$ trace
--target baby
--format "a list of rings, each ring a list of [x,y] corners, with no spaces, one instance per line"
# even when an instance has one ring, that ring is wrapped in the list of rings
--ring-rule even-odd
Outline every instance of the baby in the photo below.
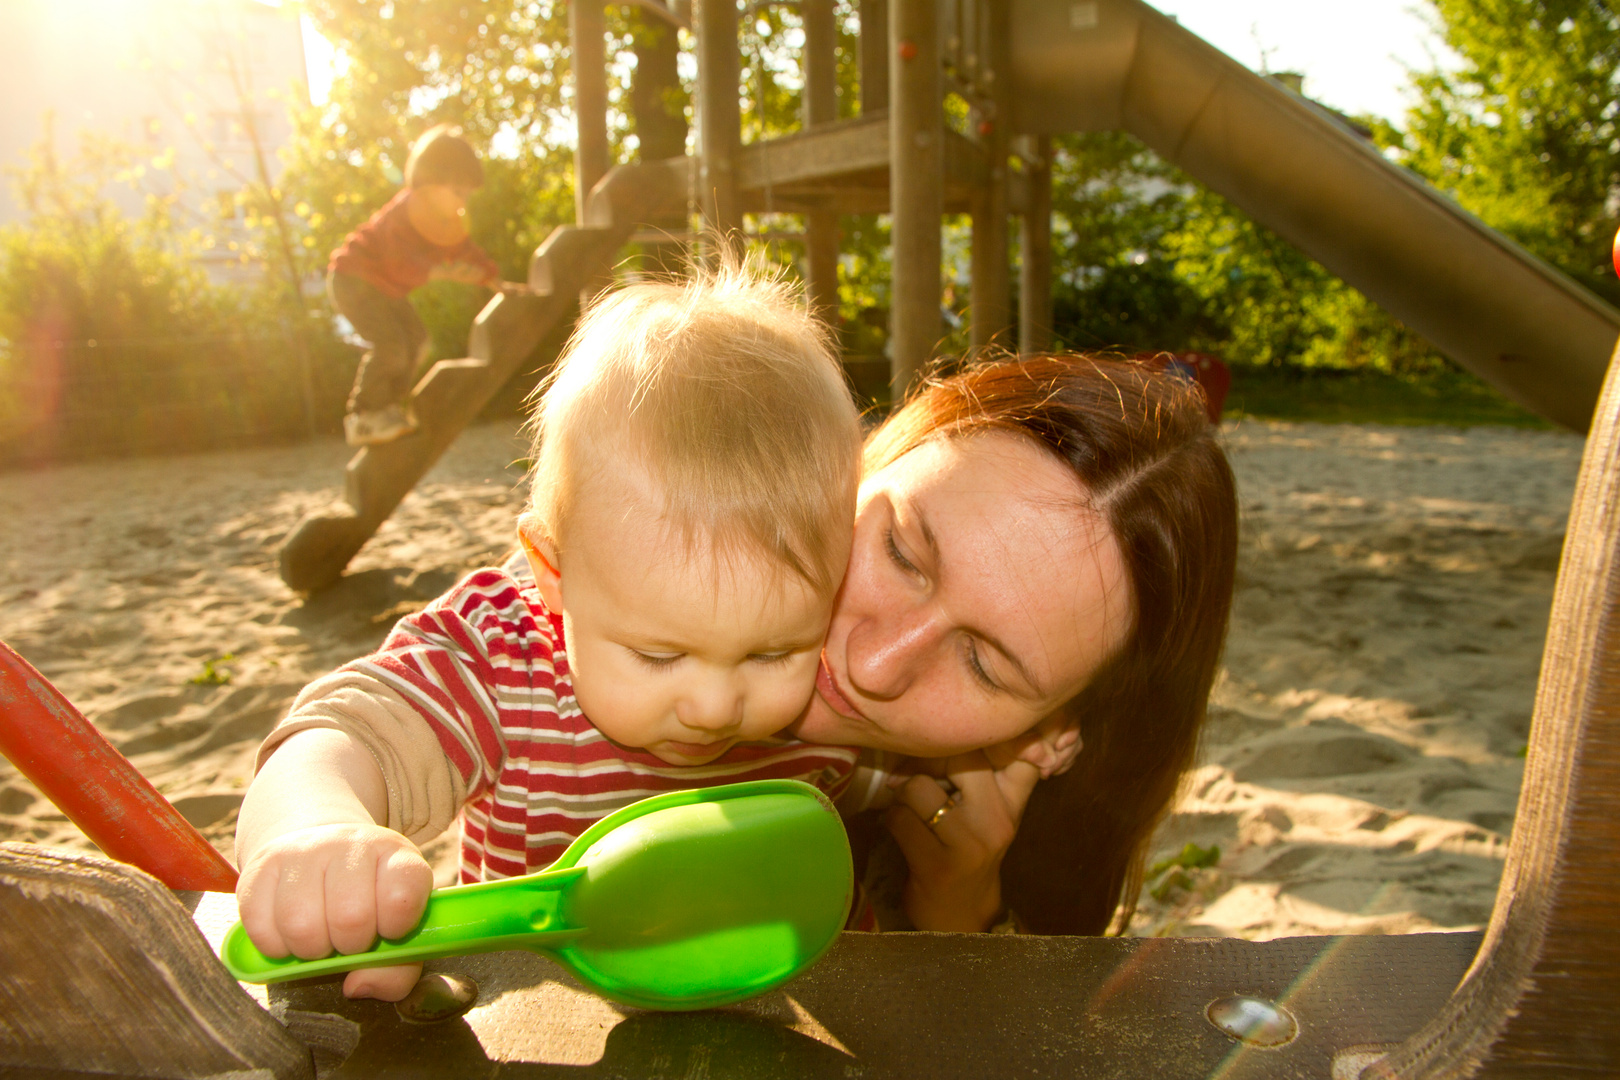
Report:
[[[462,816],[461,881],[489,880],[543,869],[591,824],[624,805],[658,792],[755,779],[797,777],[836,795],[850,780],[858,751],[774,737],[797,718],[811,696],[833,602],[851,547],[859,449],[858,417],[823,329],[782,284],[732,269],[693,283],[635,285],[606,295],[584,315],[536,410],[532,500],[516,524],[525,559],[473,573],[422,611],[399,622],[377,652],[309,685],[265,744],[238,824],[239,903],[246,932],[266,955],[312,957],[366,950],[378,934],[396,938],[416,924],[433,875],[413,843],[433,838]],[[344,993],[396,1000],[410,990],[417,968],[352,971]]]

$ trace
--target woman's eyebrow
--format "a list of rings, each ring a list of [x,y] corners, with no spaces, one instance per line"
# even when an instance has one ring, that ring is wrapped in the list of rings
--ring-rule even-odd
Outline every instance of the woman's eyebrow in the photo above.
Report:
[[[1010,648],[994,635],[982,629],[969,627],[970,631],[1003,656],[1008,663],[1032,691],[1035,699],[1045,698],[1045,692],[1028,668]],[[920,533],[931,554],[936,571],[942,573],[942,556],[935,535],[928,522],[926,514],[922,507],[914,505],[912,511]]]

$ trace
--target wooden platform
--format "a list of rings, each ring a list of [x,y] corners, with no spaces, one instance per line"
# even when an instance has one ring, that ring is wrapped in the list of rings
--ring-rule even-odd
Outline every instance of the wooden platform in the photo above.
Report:
[[[1441,1007],[1473,957],[1479,933],[1386,937],[1296,938],[1258,944],[1230,939],[1102,939],[933,934],[846,934],[818,966],[777,993],[728,1009],[678,1015],[624,1010],[579,989],[560,968],[530,953],[498,953],[435,965],[473,978],[480,986],[479,1002],[463,1017],[428,1026],[408,1025],[389,1004],[345,1002],[336,981],[271,988],[271,1001],[287,1009],[340,1016],[359,1026],[354,1051],[330,1077],[638,1077],[775,1078],[953,1078],[1120,1077],[1327,1078],[1357,1053],[1402,1040]],[[1299,1021],[1299,1037],[1277,1049],[1248,1048],[1216,1029],[1203,1012],[1212,1001],[1233,994],[1255,995],[1283,1003]]]

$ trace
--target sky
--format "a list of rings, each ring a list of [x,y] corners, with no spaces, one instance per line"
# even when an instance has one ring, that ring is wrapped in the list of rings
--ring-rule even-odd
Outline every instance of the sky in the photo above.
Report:
[[[1371,113],[1399,122],[1406,109],[1407,66],[1428,69],[1445,50],[1427,25],[1426,6],[1419,0],[1199,0],[1150,0],[1161,12],[1178,17],[1180,23],[1253,70],[1303,72],[1305,94],[1348,114]],[[318,103],[324,102],[340,59],[305,18],[305,38],[311,96]]]
[[[1400,122],[1408,104],[1403,92],[1408,83],[1407,67],[1425,70],[1449,58],[1443,45],[1428,25],[1428,6],[1417,0],[1199,0],[1148,0],[1151,4],[1238,61],[1255,70],[1301,72],[1305,77],[1304,94],[1348,114],[1370,113]]]

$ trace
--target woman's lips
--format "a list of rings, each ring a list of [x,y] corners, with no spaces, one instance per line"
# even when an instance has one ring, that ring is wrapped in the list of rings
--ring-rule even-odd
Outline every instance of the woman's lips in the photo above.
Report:
[[[837,686],[823,652],[816,676],[816,687],[821,696],[834,711],[847,718],[854,719],[863,719],[861,713],[841,692]]]

